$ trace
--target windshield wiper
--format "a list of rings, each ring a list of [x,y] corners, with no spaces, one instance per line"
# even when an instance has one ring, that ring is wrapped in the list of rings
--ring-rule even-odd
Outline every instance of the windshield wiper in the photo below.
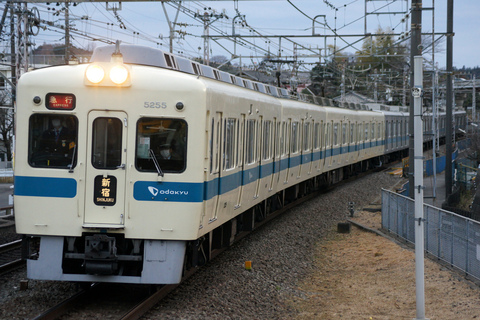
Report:
[[[75,159],[76,153],[75,155],[77,145],[75,144],[73,151],[72,157],[72,161],[71,162],[67,167],[69,169],[69,173],[73,173],[74,171],[73,167],[74,165]]]
[[[164,174],[161,168],[153,150],[151,149],[149,149],[149,153],[151,157],[152,161],[153,161],[159,176],[164,177]]]

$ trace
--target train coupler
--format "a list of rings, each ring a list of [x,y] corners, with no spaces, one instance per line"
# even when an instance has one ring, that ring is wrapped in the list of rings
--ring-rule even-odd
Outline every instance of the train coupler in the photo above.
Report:
[[[118,269],[118,261],[116,243],[116,238],[107,236],[107,235],[96,234],[94,235],[85,237],[85,270],[87,274],[107,275],[111,275],[116,273]]]

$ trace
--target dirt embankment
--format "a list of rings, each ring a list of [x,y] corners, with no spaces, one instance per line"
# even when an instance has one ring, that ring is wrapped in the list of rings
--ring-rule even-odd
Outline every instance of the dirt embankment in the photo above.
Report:
[[[300,313],[297,319],[396,319],[416,319],[415,272],[414,250],[398,244],[381,236],[353,227],[351,233],[339,234],[334,231],[316,246],[316,270],[302,283],[300,289],[305,292],[304,298],[295,298],[292,302],[293,307]],[[480,289],[478,285],[464,279],[458,274],[429,259],[425,259],[425,283],[426,317],[432,320],[471,319],[480,319]],[[363,211],[356,213],[355,220],[369,227],[380,228],[380,212],[375,213]]]

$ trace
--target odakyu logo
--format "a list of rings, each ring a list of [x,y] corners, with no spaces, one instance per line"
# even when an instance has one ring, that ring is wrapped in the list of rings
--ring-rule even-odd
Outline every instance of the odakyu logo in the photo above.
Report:
[[[163,195],[185,195],[185,196],[189,194],[189,191],[180,191],[167,189],[165,190],[160,190],[154,187],[150,186],[148,186],[148,189],[149,191],[154,197],[158,195],[158,194]]]
[[[148,189],[151,194],[155,197],[158,193],[159,191],[158,189],[151,186],[149,186]]]

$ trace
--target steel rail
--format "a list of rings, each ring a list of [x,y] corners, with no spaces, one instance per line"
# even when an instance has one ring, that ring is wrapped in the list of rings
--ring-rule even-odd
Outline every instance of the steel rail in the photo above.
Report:
[[[75,306],[88,297],[92,292],[94,290],[98,288],[98,284],[95,284],[90,287],[86,289],[81,290],[72,296],[62,301],[58,304],[52,307],[38,315],[31,320],[52,320],[57,319],[66,313]]]
[[[21,239],[4,244],[0,245],[0,254],[16,249],[21,247],[22,241]]]

